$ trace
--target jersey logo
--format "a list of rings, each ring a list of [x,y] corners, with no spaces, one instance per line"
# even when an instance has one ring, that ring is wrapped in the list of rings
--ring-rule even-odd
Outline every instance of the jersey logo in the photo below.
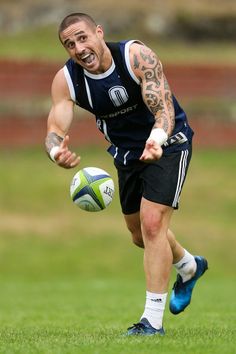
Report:
[[[129,97],[127,92],[125,88],[122,86],[113,86],[113,87],[109,89],[108,94],[109,92],[109,96],[114,106],[117,107],[121,106],[123,104],[128,101]]]

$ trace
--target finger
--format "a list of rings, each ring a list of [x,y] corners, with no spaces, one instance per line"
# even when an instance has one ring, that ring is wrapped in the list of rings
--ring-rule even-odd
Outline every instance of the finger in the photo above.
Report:
[[[162,154],[162,149],[155,149],[153,148],[148,151],[145,150],[141,156],[140,159],[142,161],[148,162],[149,161],[159,160],[161,158]]]
[[[144,160],[143,161],[150,158],[150,154],[149,154],[145,152],[141,155],[140,160]]]
[[[67,151],[63,156],[58,162],[58,163],[61,167],[68,168],[72,168],[78,165],[80,161],[80,156],[77,156],[76,153],[72,153],[69,151]]]
[[[67,162],[60,165],[62,167],[68,169],[76,167],[80,162],[80,156],[76,157],[71,163],[71,161],[67,161]]]
[[[76,158],[77,157],[76,153],[74,153],[70,152],[70,154],[66,154],[65,156],[64,163],[65,164],[69,166]]]
[[[149,163],[154,161],[152,160],[154,159],[146,157],[144,158],[141,157],[140,160],[141,161],[145,163]]]
[[[147,156],[144,156],[140,158],[140,160],[146,162],[144,161],[149,161],[154,160],[152,158]]]
[[[80,155],[79,157],[78,155],[74,161],[70,163],[70,168],[73,168],[77,166],[78,165],[79,165],[81,159]]]
[[[72,153],[68,150],[67,151],[63,150],[63,152],[62,150],[57,160],[57,162],[59,165],[63,165],[67,163],[66,162],[70,157]]]
[[[143,160],[144,159],[146,154],[144,150],[141,156],[140,155],[140,160]]]
[[[64,154],[66,150],[64,149],[60,149],[62,148],[58,146],[57,148],[59,149],[54,156],[54,160],[58,163],[58,162],[63,154]]]

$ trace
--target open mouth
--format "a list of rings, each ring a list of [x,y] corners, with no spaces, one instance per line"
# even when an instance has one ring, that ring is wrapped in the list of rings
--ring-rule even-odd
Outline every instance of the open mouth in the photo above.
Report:
[[[89,53],[85,54],[81,56],[80,55],[80,59],[84,64],[88,65],[91,64],[94,60],[95,59],[95,55],[92,53]]]

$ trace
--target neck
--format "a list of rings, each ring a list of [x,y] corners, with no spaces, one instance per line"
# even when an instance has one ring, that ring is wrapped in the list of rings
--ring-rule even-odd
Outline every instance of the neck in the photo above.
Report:
[[[109,49],[105,43],[104,41],[104,45],[103,49],[104,49],[102,62],[101,65],[101,71],[104,72],[105,72],[111,67],[112,63],[112,57],[111,53]]]

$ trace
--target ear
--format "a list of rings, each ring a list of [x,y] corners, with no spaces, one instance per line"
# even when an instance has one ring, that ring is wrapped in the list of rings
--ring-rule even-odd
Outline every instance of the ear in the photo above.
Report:
[[[103,29],[101,25],[97,25],[96,29],[96,33],[99,38],[102,39],[104,38],[104,33]]]

